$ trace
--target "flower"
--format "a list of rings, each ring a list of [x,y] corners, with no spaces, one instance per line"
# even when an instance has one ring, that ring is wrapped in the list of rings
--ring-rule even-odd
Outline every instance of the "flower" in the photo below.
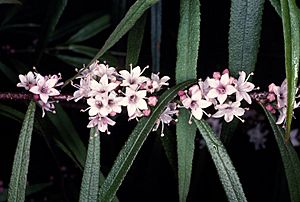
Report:
[[[199,120],[202,118],[203,114],[203,112],[206,113],[201,109],[209,107],[211,104],[212,106],[212,102],[210,102],[206,100],[202,99],[202,95],[200,90],[197,91],[196,91],[190,96],[192,97],[187,97],[186,99],[182,100],[182,103],[184,107],[188,109],[190,108],[193,116],[198,120]]]
[[[60,92],[56,89],[53,87],[57,86],[58,82],[60,78],[58,77],[51,77],[49,80],[48,77],[38,76],[36,80],[37,80],[37,82],[35,86],[31,87],[29,91],[35,94],[39,95],[40,99],[45,103],[47,103],[49,96],[55,96],[60,94]]]
[[[24,75],[20,74],[19,77],[19,78],[21,82],[17,84],[17,87],[23,87],[27,90],[31,89],[32,86],[36,85],[36,77],[34,73],[30,71],[26,74],[28,75]]]
[[[148,109],[148,107],[146,101],[143,99],[146,98],[146,90],[144,90],[136,91],[128,87],[126,87],[125,97],[124,97],[120,103],[124,106],[127,106],[128,116],[131,117],[135,115],[137,110],[143,110]]]
[[[220,117],[224,116],[224,120],[227,122],[229,122],[233,120],[234,116],[236,117],[243,122],[245,121],[239,117],[241,116],[245,113],[245,109],[241,108],[240,107],[240,102],[238,101],[235,102],[230,102],[222,104],[216,106],[214,107],[218,110],[212,117],[216,118],[220,118]]]
[[[231,80],[228,73],[226,73],[221,76],[220,80],[207,78],[209,79],[207,79],[208,84],[211,88],[207,94],[207,97],[210,98],[217,98],[220,104],[223,104],[227,98],[227,96],[232,94],[236,92],[236,89],[231,84]]]
[[[285,79],[282,83],[280,87],[275,85],[273,87],[271,90],[273,90],[274,93],[277,97],[277,106],[278,108],[282,108],[286,106],[287,104],[287,80]]]
[[[76,84],[73,84],[73,82],[71,82],[71,85],[76,88],[79,89],[73,93],[73,97],[72,97],[69,99],[68,100],[74,99],[75,103],[76,102],[84,97],[89,97],[89,94],[91,90],[90,87],[90,77],[85,77],[87,78],[81,78],[80,81],[80,85]]]
[[[156,123],[156,124],[153,129],[153,131],[156,131],[161,123],[162,123],[161,135],[163,138],[164,134],[163,132],[164,130],[164,124],[170,125],[169,124],[176,119],[173,118],[174,115],[178,116],[177,104],[175,103],[169,103],[164,111],[157,120]]]
[[[151,75],[151,79],[147,79],[146,83],[145,88],[148,92],[153,93],[160,90],[162,86],[167,86],[170,84],[166,82],[171,78],[167,76],[163,76],[160,80],[159,75],[159,73],[156,74],[152,73]]]
[[[98,83],[95,79],[92,79],[90,82],[90,86],[91,90],[89,94],[89,96],[101,95],[106,94],[109,92],[110,92],[115,89],[118,85],[119,84],[113,83],[109,83],[107,75],[103,75]]]
[[[258,150],[262,148],[266,148],[265,143],[267,141],[266,136],[269,132],[268,130],[263,130],[263,125],[260,123],[259,123],[254,127],[247,131],[247,133],[249,136],[250,137],[249,142],[250,142],[254,144],[255,150]]]
[[[86,126],[89,128],[91,128],[97,126],[98,130],[102,132],[107,132],[107,134],[111,134],[110,133],[108,130],[108,125],[114,126],[116,122],[109,118],[105,116],[95,115],[97,116],[89,117],[90,123]]]
[[[99,95],[96,95],[95,98],[91,98],[87,99],[87,104],[91,106],[86,109],[87,111],[89,108],[89,114],[90,116],[94,116],[98,114],[101,116],[107,116],[111,111],[111,110],[108,106],[108,97],[103,97]]]
[[[46,103],[42,102],[44,101],[39,100],[38,102],[37,100],[38,105],[42,108],[42,117],[46,116],[45,115],[45,111],[50,111],[48,112],[56,113],[55,108],[54,101],[49,101]]]
[[[118,73],[120,73],[120,75],[123,79],[122,83],[119,85],[129,87],[135,90],[143,83],[147,81],[147,77],[141,76],[145,69],[150,68],[147,66],[141,71],[140,67],[138,66],[132,69],[132,65],[131,68],[130,66],[131,70],[129,73],[127,70],[122,70]]]
[[[236,101],[240,101],[244,99],[247,103],[251,104],[252,102],[251,98],[248,93],[249,92],[253,90],[255,86],[254,85],[253,83],[246,81],[249,79],[250,75],[254,75],[253,74],[249,74],[249,75],[246,79],[246,73],[243,71],[242,71],[238,73],[240,75],[237,81],[233,82],[235,83],[236,93]]]

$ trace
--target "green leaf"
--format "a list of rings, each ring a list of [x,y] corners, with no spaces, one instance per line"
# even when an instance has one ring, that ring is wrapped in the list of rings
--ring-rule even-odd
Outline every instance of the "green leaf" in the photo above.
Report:
[[[205,121],[201,120],[200,121],[193,119],[203,137],[206,142],[209,151],[211,155],[215,165],[217,169],[218,174],[224,189],[228,199],[228,201],[233,202],[238,202],[247,201],[243,189],[236,171],[226,150],[224,146],[212,129]]]
[[[10,68],[4,64],[0,62],[0,70],[9,80],[10,81],[14,84],[16,84],[18,80],[17,81],[16,73]]]
[[[69,44],[72,43],[76,43],[81,42],[90,38],[94,36],[110,26],[110,16],[108,15],[104,15],[99,18],[89,23],[78,31],[77,33],[70,37],[68,41],[65,43]]]
[[[178,125],[176,133],[177,135],[177,145],[178,167],[178,173],[179,193],[180,201],[184,202],[187,198],[189,190],[192,172],[195,142],[196,130],[196,125],[194,124],[189,124],[190,114],[186,109],[181,109],[179,113],[179,117],[177,124]]]
[[[23,122],[18,142],[13,164],[12,170],[12,174],[10,180],[8,192],[8,202],[20,202],[25,201],[25,192],[27,180],[28,167],[29,163],[30,155],[30,149],[32,133],[33,129],[35,109],[36,107],[35,102],[31,101],[30,103]]]
[[[296,4],[294,0],[280,0],[281,4],[281,9],[283,29],[284,38],[285,54],[285,64],[287,83],[287,96],[286,129],[286,140],[289,138],[290,134],[292,118],[295,100],[296,91],[297,87],[298,75],[300,55],[300,22],[299,11]]]
[[[126,68],[127,67],[131,64],[134,66],[137,64],[139,58],[140,52],[142,45],[144,33],[145,26],[147,17],[147,13],[145,12],[143,15],[136,23],[129,32],[128,36],[127,45]]]
[[[174,99],[178,91],[192,84],[195,80],[190,80],[185,82],[184,82],[177,85],[164,92],[160,98],[156,107],[154,108],[150,117],[145,117],[141,119],[129,137],[127,141],[120,152],[114,164],[105,181],[100,189],[99,201],[111,201],[115,195],[118,189],[127,173],[148,135],[152,130],[152,129],[160,115],[164,110],[168,103]]]
[[[55,54],[54,56],[73,67],[75,67],[82,68],[83,64],[87,64],[90,60],[90,59],[86,57],[73,56],[57,53],[59,54]]]
[[[87,154],[83,175],[81,186],[80,194],[80,198],[79,200],[80,202],[84,202],[97,201],[99,187],[100,173],[100,137],[99,132],[96,128],[92,128],[90,131],[90,136]]]
[[[143,15],[146,10],[158,1],[159,0],[137,0],[130,8],[124,17],[115,29],[108,38],[103,46],[93,59],[87,66],[89,66],[100,57],[110,48],[122,38],[135,24],[138,19]]]
[[[28,196],[32,194],[34,194],[41,191],[46,188],[52,185],[52,182],[47,182],[49,183],[43,183],[31,185],[26,187],[26,196]],[[0,194],[0,202],[4,202],[7,201],[7,191],[8,193],[7,189],[3,189],[5,190],[1,193]]]
[[[62,108],[61,106],[57,104],[56,107],[56,114],[47,113],[47,115],[49,119],[56,128],[63,141],[64,145],[71,151],[75,158],[82,167],[84,166],[85,159],[86,155],[86,149],[83,143],[72,122],[67,114]]]
[[[281,9],[280,0],[269,0],[271,4],[274,8],[278,15],[281,17]]]
[[[106,41],[103,46],[95,56],[88,64],[86,68],[88,67],[99,58],[109,49],[115,44],[133,27],[136,22],[143,14],[147,9],[158,1],[159,0],[137,0],[130,8],[124,17]],[[79,73],[66,81],[62,87],[64,87],[74,79],[80,72]]]
[[[197,79],[197,65],[198,53],[200,38],[200,4],[199,0],[180,0],[180,18],[178,35],[177,48],[176,77],[176,82],[179,83],[185,81],[189,79]],[[181,110],[181,114],[178,118],[178,122],[176,125],[177,147],[178,165],[178,175],[179,201],[186,201],[188,195],[190,184],[192,169],[192,162],[194,154],[194,140],[196,133],[196,127],[192,122],[192,125],[189,124],[189,114],[186,110]],[[187,133],[191,137],[186,138]],[[188,133],[185,131],[188,129]]]
[[[55,1],[50,1],[48,8],[47,14],[43,24],[44,25],[42,28],[42,32],[40,36],[39,41],[37,45],[37,52],[38,54],[37,61],[38,64],[42,56],[44,50],[48,43],[50,37],[55,29],[56,26],[66,6],[68,1],[66,0],[53,0]]]
[[[162,21],[162,1],[159,1],[157,4],[151,7],[151,43],[152,63],[152,71],[153,73],[160,72],[160,61],[161,41]]]
[[[16,0],[0,0],[0,4],[20,4],[21,6],[22,3],[20,1]]]
[[[284,138],[284,133],[285,135],[284,129],[279,126],[276,123],[275,117],[268,111],[267,111],[263,105],[261,105],[268,119],[273,130],[276,141],[280,151],[281,157],[284,167],[287,180],[290,193],[290,197],[292,202],[296,202],[300,201],[300,164],[299,158],[290,141],[286,142]]]
[[[264,0],[252,0],[238,1],[232,0],[231,3],[230,24],[229,37],[229,68],[232,74],[236,76],[239,71],[244,71],[249,74],[250,72],[254,72],[258,53],[260,36],[262,19]]]

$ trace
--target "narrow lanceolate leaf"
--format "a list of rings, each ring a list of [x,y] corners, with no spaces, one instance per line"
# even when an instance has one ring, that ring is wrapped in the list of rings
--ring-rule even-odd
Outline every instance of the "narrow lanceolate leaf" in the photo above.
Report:
[[[10,180],[8,194],[8,202],[21,202],[25,201],[25,193],[27,181],[27,177],[29,161],[30,157],[30,147],[34,121],[34,115],[36,106],[33,100],[29,105],[28,109],[25,116],[22,126],[21,131],[18,142],[13,164],[12,173]]]
[[[240,202],[247,201],[243,189],[236,171],[226,150],[224,146],[212,129],[205,121],[201,120],[200,121],[193,119],[196,124],[206,143],[215,165],[217,169],[218,174],[224,189],[228,199],[228,201],[233,202]]]
[[[260,35],[261,29],[261,22],[263,10],[264,0],[237,0],[239,1],[232,0],[231,3],[230,24],[229,37],[229,68],[233,75],[238,75],[238,71],[244,71],[247,73],[253,72],[255,68],[259,46]]]
[[[179,117],[177,124],[176,130],[177,144],[178,167],[178,175],[179,189],[179,193],[180,201],[185,202],[188,195],[192,173],[193,161],[195,143],[196,129],[196,125],[194,124],[189,124],[190,114],[191,113],[188,113],[186,109],[181,109],[179,113]]]
[[[282,128],[276,124],[276,121],[274,116],[261,105],[265,112],[272,128],[274,133],[277,144],[278,145],[282,160],[284,167],[289,189],[291,201],[296,202],[300,201],[300,191],[299,193],[300,187],[300,162],[297,154],[292,145],[290,141],[286,142],[285,143],[284,134],[285,134],[283,128]]]
[[[90,131],[90,136],[87,154],[87,156],[84,169],[82,183],[81,182],[80,198],[79,202],[93,202],[97,201],[99,187],[100,173],[100,138],[98,130],[94,128],[93,127]]]
[[[269,0],[271,4],[274,8],[278,15],[281,17],[281,9],[280,0]]]
[[[298,78],[298,74],[300,55],[300,25],[299,10],[296,5],[295,0],[280,0],[281,4],[281,9],[283,29],[284,38],[285,54],[285,64],[287,83],[287,87],[288,91],[287,96],[286,133],[286,139],[288,139],[290,135],[290,132],[293,112],[297,85]]]
[[[91,22],[78,31],[77,33],[70,37],[70,39],[65,43],[69,44],[72,43],[76,43],[81,42],[90,38],[94,36],[110,26],[110,17],[109,15],[105,15]]]
[[[179,84],[171,88],[164,93],[160,98],[158,102],[158,105],[154,108],[150,117],[141,119],[129,137],[127,141],[122,149],[119,154],[114,164],[105,181],[100,189],[100,195],[98,200],[107,202],[112,200],[116,193],[123,180],[131,166],[135,158],[147,137],[148,136],[160,115],[162,113],[169,102],[174,99],[178,91],[185,88],[194,82],[190,80]]]
[[[64,111],[60,105],[56,105],[56,114],[47,113],[47,115],[49,119],[56,128],[58,131],[64,145],[71,151],[74,156],[74,157],[83,168],[86,156],[86,149],[70,118],[66,112]]]
[[[177,51],[176,74],[176,82],[179,83],[185,81],[189,79],[197,79],[197,65],[198,53],[200,38],[200,4],[199,0],[180,0],[180,18],[177,43]],[[194,124],[190,125],[188,118],[189,114],[187,110],[182,110],[180,115],[178,119],[178,124],[176,124],[177,147],[178,165],[178,175],[179,197],[180,201],[186,201],[189,190],[190,183],[192,170],[192,163],[194,152],[194,140],[196,132],[196,128]],[[186,129],[189,129],[189,133],[186,133]]]
[[[45,20],[43,24],[42,30],[37,47],[37,52],[38,56],[37,59],[37,63],[39,63],[43,53],[43,51],[47,45],[48,41],[56,26],[67,4],[67,0],[52,0],[54,1],[49,1],[49,4],[47,14]]]
[[[11,82],[15,84],[16,82],[17,84],[17,78],[16,74],[12,69],[1,62],[0,63],[0,72],[2,72],[2,74],[6,76]]]
[[[95,56],[89,63],[86,67],[88,67],[99,58],[108,50],[120,40],[135,24],[139,18],[143,15],[146,10],[158,1],[159,0],[137,0],[130,8],[124,17],[106,41],[103,46]],[[67,80],[63,86],[64,87],[75,78],[78,76],[76,75],[71,78],[71,79]]]
[[[161,40],[162,20],[162,1],[159,1],[157,4],[151,7],[151,43],[152,63],[152,72],[155,73],[159,72],[160,70],[160,49]]]
[[[130,31],[128,35],[127,44],[127,50],[126,63],[126,67],[128,67],[131,63],[134,67],[137,63],[139,58],[140,52],[142,45],[143,40],[144,32],[147,16],[147,12],[146,11],[143,15],[136,23]]]

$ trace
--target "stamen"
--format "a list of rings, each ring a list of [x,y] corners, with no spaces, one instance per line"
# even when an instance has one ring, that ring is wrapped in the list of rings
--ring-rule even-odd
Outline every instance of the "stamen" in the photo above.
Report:
[[[251,76],[255,75],[254,74],[252,71],[247,77],[245,81],[246,83],[250,77]]]
[[[191,112],[188,123],[191,124],[192,124],[192,119],[191,121],[192,117],[192,113]]]
[[[244,124],[245,120],[237,116],[234,117],[238,118],[241,122],[243,122]]]

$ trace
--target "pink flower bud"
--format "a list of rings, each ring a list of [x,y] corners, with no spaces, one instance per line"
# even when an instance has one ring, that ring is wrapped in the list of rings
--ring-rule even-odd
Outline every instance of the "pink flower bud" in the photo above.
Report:
[[[228,69],[224,69],[222,73],[223,74],[224,74],[228,73],[229,75],[229,70]]]
[[[275,88],[278,87],[273,83],[271,83],[268,87],[269,92],[273,93]]]
[[[40,98],[41,97],[37,94],[34,94],[33,97],[34,101],[38,101]]]
[[[108,114],[113,117],[114,116],[116,115],[116,112],[113,111]]]
[[[148,104],[151,106],[156,106],[156,105],[158,101],[157,97],[155,96],[150,96],[148,99]]]
[[[177,94],[179,95],[177,96],[181,96],[186,94],[185,93],[183,90],[179,90]]]
[[[272,112],[274,109],[272,105],[269,104],[264,107],[269,111]]]
[[[220,72],[214,72],[213,74],[213,78],[217,80],[218,80],[222,77],[221,76]]]
[[[275,100],[276,98],[274,93],[269,93],[267,97],[267,99],[271,102]]]
[[[147,109],[143,110],[144,117],[145,115],[146,117],[150,115],[151,114],[151,110],[150,109]]]

